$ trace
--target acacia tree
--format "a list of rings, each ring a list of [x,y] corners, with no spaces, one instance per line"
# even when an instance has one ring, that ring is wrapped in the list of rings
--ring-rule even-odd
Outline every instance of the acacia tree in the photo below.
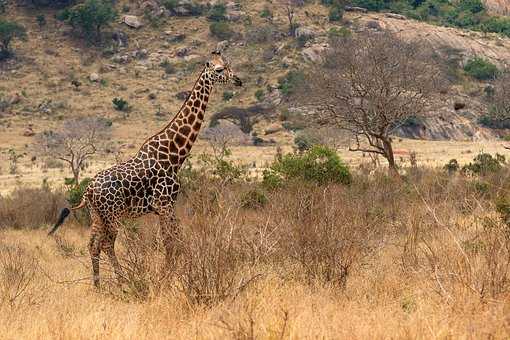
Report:
[[[10,44],[13,39],[17,38],[21,40],[26,40],[27,36],[25,28],[21,25],[17,23],[12,21],[8,21],[0,18],[0,60],[5,59],[11,56]]]
[[[37,142],[37,149],[45,156],[61,160],[68,164],[73,174],[74,183],[78,186],[80,178],[80,172],[84,167],[86,162],[90,157],[106,147],[106,141],[110,133],[110,124],[104,119],[85,117],[65,121],[61,128],[56,131],[45,131],[38,135]]]
[[[407,119],[426,114],[428,102],[432,93],[442,85],[439,69],[426,54],[424,47],[414,43],[407,43],[388,33],[369,33],[347,38],[340,38],[331,42],[331,50],[326,54],[322,63],[312,66],[300,91],[295,95],[303,103],[311,106],[315,117],[319,123],[336,126],[351,133],[355,144],[350,146],[349,150],[382,155],[388,162],[390,170],[396,171],[397,167],[395,162],[391,136],[394,131],[405,123]]]

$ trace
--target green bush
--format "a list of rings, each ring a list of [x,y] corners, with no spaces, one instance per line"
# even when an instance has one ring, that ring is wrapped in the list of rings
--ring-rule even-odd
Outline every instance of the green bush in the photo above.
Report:
[[[164,70],[166,74],[172,74],[176,72],[176,70],[173,64],[168,60],[165,60],[160,63],[160,68],[161,66]]]
[[[117,97],[112,100],[112,103],[114,107],[117,111],[127,111],[129,106],[127,101],[122,98],[117,98]]]
[[[54,7],[54,8],[67,6],[75,3],[77,1],[73,0],[29,0],[29,1],[32,6],[39,7]]]
[[[223,94],[223,100],[225,101],[229,101],[234,97],[234,93],[231,91],[224,91]]]
[[[39,27],[41,27],[45,26],[47,22],[46,23],[46,19],[44,15],[42,14],[40,14],[36,16],[36,20],[38,24]]]
[[[86,189],[92,180],[91,178],[86,178],[82,179],[78,185],[76,185],[74,178],[65,178],[65,184],[68,188],[66,194],[67,200],[71,206],[75,206],[79,205],[82,199]],[[90,216],[86,208],[75,212],[74,215],[77,219],[80,224],[85,225],[90,225]]]
[[[260,15],[260,17],[265,18],[272,18],[273,16],[273,14],[270,8],[266,6],[261,12]]]
[[[262,208],[264,206],[268,203],[268,199],[265,193],[261,190],[257,188],[255,188],[244,193],[241,197],[241,205],[243,208],[254,209]]]
[[[510,36],[510,18],[506,17],[490,17],[481,24],[481,30],[487,32],[492,32],[499,33],[503,34],[507,36]]]
[[[278,88],[284,96],[289,96],[293,94],[296,90],[304,81],[305,77],[303,71],[289,71],[285,76],[278,79],[279,84]]]
[[[86,1],[75,6],[69,9],[66,9],[60,12],[57,17],[58,19],[67,23],[73,27],[73,29],[77,29],[89,39],[101,39],[101,30],[112,22],[117,18],[117,13],[110,1],[106,0],[86,0]]]
[[[184,2],[180,5],[178,0],[164,0],[162,4],[168,10],[174,15],[182,15],[181,12],[177,12],[176,9],[178,7],[183,7],[187,12],[191,16],[199,16],[203,14],[204,10],[204,6],[195,2],[195,1]]]
[[[255,93],[254,95],[257,100],[258,102],[259,100],[259,102],[263,100],[265,96],[265,93],[263,89],[258,89]]]
[[[501,170],[505,161],[505,157],[502,155],[497,153],[495,156],[493,156],[487,153],[480,153],[474,158],[472,162],[462,167],[463,173],[470,172],[477,175],[485,175],[497,172]]]
[[[341,160],[335,151],[324,146],[316,145],[309,150],[300,154],[288,154],[276,159],[269,169],[264,174],[263,182],[266,187],[275,187],[289,180],[302,180],[319,184],[333,183],[350,184],[352,179],[348,168]]]
[[[226,20],[226,8],[224,4],[220,3],[220,4],[213,5],[211,9],[209,11],[207,18],[214,21],[222,21]]]
[[[228,23],[223,21],[221,22],[214,22],[210,24],[209,28],[211,35],[221,40],[227,40],[233,37],[234,35],[234,31],[233,31]]]
[[[447,164],[443,166],[443,169],[449,173],[450,174],[452,174],[456,172],[460,169],[460,166],[457,160],[455,159],[451,159]]]
[[[478,118],[478,123],[483,126],[490,128],[497,129],[509,129],[510,127],[510,120],[508,119],[500,119],[495,117],[491,115],[483,115]]]
[[[316,137],[304,131],[299,131],[296,135],[294,139],[294,142],[298,150],[302,152],[308,150],[309,150],[315,145],[319,144],[320,142]]]
[[[21,25],[15,22],[6,20],[0,18],[0,60],[7,58],[11,56],[10,46],[9,46],[13,39],[27,40],[26,39],[27,36],[25,28]]]
[[[332,6],[329,11],[329,21],[333,22],[340,21],[343,17],[344,12],[342,8],[339,6]]]
[[[497,67],[489,61],[479,57],[476,57],[469,60],[464,67],[464,71],[469,75],[477,79],[481,80],[494,79],[498,75],[499,71]]]
[[[342,27],[333,27],[328,30],[328,37],[331,41],[332,40],[349,37],[353,34],[352,33],[348,28]]]

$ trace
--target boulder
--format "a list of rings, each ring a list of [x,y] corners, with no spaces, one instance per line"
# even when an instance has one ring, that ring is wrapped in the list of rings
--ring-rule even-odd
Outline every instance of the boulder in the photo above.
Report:
[[[181,58],[187,56],[189,53],[191,49],[188,47],[183,47],[176,50],[176,56]]]
[[[222,40],[224,41],[220,41],[216,46],[216,50],[220,51],[224,51],[229,45],[229,41],[227,40]]]
[[[344,9],[345,11],[354,12],[359,12],[366,13],[369,11],[365,8],[353,6],[345,6]]]
[[[100,80],[100,76],[96,73],[91,73],[89,76],[89,80],[92,82],[98,82]]]
[[[274,124],[270,124],[264,131],[264,134],[267,135],[276,133],[284,130],[283,126],[282,125],[277,123],[272,123]]]
[[[142,23],[140,18],[136,16],[132,15],[125,15],[123,18],[122,22],[128,26],[133,28],[137,29],[143,26],[143,23]]]
[[[317,35],[315,31],[312,28],[308,27],[298,27],[295,32],[296,37],[303,37],[312,38],[316,36]]]
[[[35,135],[35,133],[32,126],[30,125],[24,130],[23,135],[23,136],[27,137],[31,137]]]
[[[385,15],[386,17],[400,20],[405,20],[408,18],[403,15],[394,13],[385,13]]]
[[[328,49],[328,45],[326,44],[316,44],[302,50],[301,53],[302,57],[306,60],[305,61],[316,63],[314,62],[320,62],[322,59],[322,54]]]

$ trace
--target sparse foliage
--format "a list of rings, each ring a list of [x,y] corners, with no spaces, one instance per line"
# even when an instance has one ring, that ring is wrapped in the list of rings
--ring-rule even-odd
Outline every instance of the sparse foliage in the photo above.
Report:
[[[58,14],[58,19],[64,21],[73,27],[73,29],[80,30],[83,35],[88,39],[93,39],[100,40],[101,38],[102,29],[117,18],[117,13],[110,0],[86,0],[86,1],[63,11]]]
[[[390,169],[395,172],[397,167],[393,153],[391,134],[405,122],[408,117],[420,115],[425,112],[431,94],[441,86],[439,69],[426,56],[426,49],[422,46],[405,42],[388,33],[381,34],[364,34],[349,38],[335,39],[332,48],[322,64],[314,66],[309,72],[303,85],[296,95],[297,99],[311,107],[318,122],[329,125],[333,124],[351,133],[356,143],[349,150],[380,154],[387,159]]]
[[[38,135],[38,142],[36,147],[44,156],[57,158],[68,164],[73,174],[74,183],[80,183],[80,173],[84,168],[88,159],[97,152],[104,148],[107,137],[110,132],[110,126],[107,120],[102,119],[85,117],[85,118],[70,119],[64,122],[60,129],[56,131],[48,130]]]
[[[6,20],[0,17],[0,60],[5,59],[11,56],[12,54],[10,47],[11,42],[15,39],[26,40],[27,36],[25,28],[21,25],[15,22]]]

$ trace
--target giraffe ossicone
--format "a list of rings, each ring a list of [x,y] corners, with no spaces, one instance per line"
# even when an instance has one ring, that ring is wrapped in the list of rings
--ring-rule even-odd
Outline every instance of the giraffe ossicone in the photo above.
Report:
[[[121,219],[138,217],[150,213],[154,213],[160,216],[160,225],[168,262],[175,254],[175,246],[179,236],[179,227],[176,221],[174,207],[179,190],[177,174],[184,161],[189,154],[202,125],[207,104],[215,84],[231,83],[237,86],[242,86],[242,82],[232,71],[229,64],[219,51],[214,51],[205,65],[188,97],[172,120],[161,130],[147,139],[134,157],[100,172],[94,177],[86,189],[80,204],[76,207],[62,209],[58,220],[49,233],[50,236],[63,224],[70,211],[88,207],[91,217],[91,233],[89,243],[94,285],[99,288],[99,257],[102,250],[106,253],[119,279],[122,279],[122,270],[117,259],[114,247]]]

